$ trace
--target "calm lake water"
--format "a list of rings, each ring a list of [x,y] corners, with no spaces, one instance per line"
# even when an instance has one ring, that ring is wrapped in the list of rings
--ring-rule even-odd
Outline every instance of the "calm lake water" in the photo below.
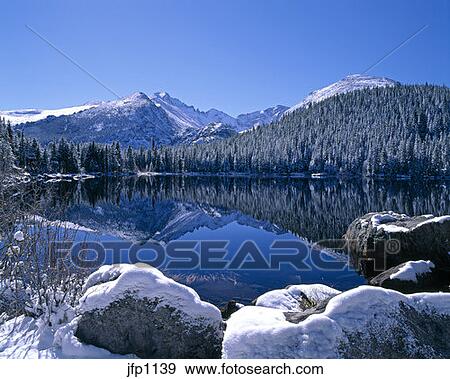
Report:
[[[186,177],[156,176],[151,177],[102,178],[90,179],[83,182],[72,181],[68,182],[46,183],[40,199],[47,218],[67,220],[94,229],[97,233],[87,233],[90,238],[106,241],[132,241],[142,244],[148,241],[157,241],[164,245],[172,241],[228,241],[226,260],[231,261],[245,241],[252,241],[267,260],[271,244],[276,240],[312,243],[325,239],[340,238],[354,219],[370,211],[391,210],[409,215],[428,214],[450,214],[449,185],[441,182],[426,183],[369,181],[364,180],[259,178]],[[290,264],[281,265],[280,269],[204,269],[199,267],[191,269],[175,270],[168,268],[167,261],[158,266],[168,275],[194,288],[204,299],[220,305],[231,299],[247,303],[269,290],[302,283],[321,283],[343,290],[365,283],[365,279],[348,266],[338,271],[323,270],[313,267],[308,271],[298,270]],[[107,257],[107,263],[130,262],[129,256],[121,254]],[[340,255],[325,255],[324,260],[346,260]],[[316,251],[311,254],[322,254]]]

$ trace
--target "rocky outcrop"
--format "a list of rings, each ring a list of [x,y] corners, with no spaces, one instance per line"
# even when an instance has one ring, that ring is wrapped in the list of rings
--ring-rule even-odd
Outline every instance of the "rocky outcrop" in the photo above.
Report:
[[[141,358],[215,358],[220,357],[223,323],[219,309],[208,303],[201,301],[195,291],[168,278],[155,268],[122,264],[115,266],[103,266],[88,278],[77,312],[79,314],[75,336],[84,343],[100,347],[117,354],[134,354]]]
[[[436,268],[434,264],[430,261],[410,261],[391,268],[383,272],[370,280],[370,285],[379,286],[384,288],[393,289],[403,293],[428,292],[444,291],[449,292],[450,278],[450,270],[443,268]]]
[[[285,312],[284,308],[280,309],[257,306],[246,306],[234,313],[227,322],[223,345],[223,358],[230,358],[394,358],[450,358],[450,294],[441,293],[404,295],[398,292],[370,286],[362,286],[331,297],[325,306],[321,305],[303,310]]]
[[[430,260],[439,268],[450,266],[450,257],[448,253],[450,249],[450,216],[435,217],[430,215],[412,217],[402,214],[398,214],[391,212],[382,212],[380,213],[370,213],[352,222],[344,236],[346,246],[351,258],[351,263],[357,268],[362,270],[366,277],[372,277],[385,270],[408,261],[425,260]]]

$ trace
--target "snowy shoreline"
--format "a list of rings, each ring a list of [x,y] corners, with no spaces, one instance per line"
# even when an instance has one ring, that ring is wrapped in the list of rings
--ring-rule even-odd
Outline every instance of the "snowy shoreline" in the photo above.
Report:
[[[43,181],[47,183],[66,181],[81,181],[105,177],[138,177],[145,176],[149,177],[156,176],[179,177],[203,177],[244,178],[264,178],[297,179],[320,180],[361,180],[390,181],[429,182],[427,181],[446,182],[450,181],[450,177],[425,176],[418,178],[414,178],[408,175],[395,175],[391,176],[383,175],[377,175],[371,176],[356,174],[334,174],[319,172],[275,173],[256,173],[224,172],[209,173],[199,172],[140,172],[118,173],[107,173],[94,172],[90,173],[73,173],[69,174],[55,173],[47,173],[34,175],[27,173],[23,173],[22,176],[28,179],[22,182],[27,183],[32,180]]]
[[[212,358],[450,358],[450,293],[418,293],[406,295],[396,291],[365,285],[343,292],[320,284],[296,285],[283,289],[270,291],[257,298],[254,305],[237,306],[225,324],[218,308],[201,300],[195,291],[166,277],[158,270],[150,266],[121,264],[104,266],[89,276],[84,285],[83,294],[74,307],[63,304],[56,309],[50,323],[44,316],[32,317],[21,315],[0,323],[0,358],[45,358],[50,359],[73,358]],[[422,322],[427,322],[428,334],[420,333]]]

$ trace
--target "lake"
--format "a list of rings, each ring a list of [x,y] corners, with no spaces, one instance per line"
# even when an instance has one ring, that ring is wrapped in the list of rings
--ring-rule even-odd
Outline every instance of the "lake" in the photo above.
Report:
[[[307,268],[299,269],[296,265],[284,261],[276,267],[251,264],[254,259],[269,262],[273,258],[272,243],[295,243],[306,248],[321,240],[340,238],[354,219],[372,211],[391,210],[409,215],[430,214],[441,215],[450,213],[449,188],[448,183],[436,182],[421,183],[405,181],[388,182],[359,179],[345,180],[329,179],[164,176],[142,176],[138,177],[103,177],[81,181],[64,181],[40,184],[39,195],[41,211],[48,219],[66,220],[93,229],[95,233],[87,232],[84,238],[99,241],[130,241],[143,246],[147,243],[157,243],[164,247],[184,241],[185,246],[195,246],[194,250],[200,255],[200,244],[212,240],[211,262],[193,267],[173,268],[168,259],[156,265],[169,276],[195,289],[203,299],[221,305],[232,299],[247,304],[259,295],[272,289],[283,288],[289,284],[320,283],[344,290],[366,283],[365,279],[346,263],[346,256],[338,252],[320,252],[316,247],[304,261]],[[151,252],[144,252],[136,258],[122,252],[106,255],[106,263],[133,262],[151,260]],[[340,263],[339,269],[322,268],[316,261],[320,261]],[[225,241],[227,245],[222,255],[214,253],[217,241]],[[215,267],[217,261],[228,262],[227,268]],[[232,267],[239,264],[238,260],[249,262],[245,268]],[[289,255],[296,251],[289,249]],[[244,259],[245,252],[251,252]]]

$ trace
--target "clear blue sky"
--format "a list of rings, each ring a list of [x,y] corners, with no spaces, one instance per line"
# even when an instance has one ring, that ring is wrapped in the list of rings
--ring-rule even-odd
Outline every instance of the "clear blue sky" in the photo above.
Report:
[[[175,0],[108,1],[66,0],[28,1],[1,1],[0,93],[0,110],[27,107],[57,107],[80,104],[92,100],[113,99],[112,95],[25,28],[31,26],[109,87],[122,96],[138,90],[148,93],[164,90],[186,102],[202,109],[213,107],[235,114],[259,109],[277,104],[293,105],[312,90],[337,80],[348,74],[362,72],[425,24],[429,27],[370,72],[370,74],[390,77],[406,83],[432,83],[450,85],[450,1],[440,0],[363,1],[359,0],[322,1],[282,0]]]

